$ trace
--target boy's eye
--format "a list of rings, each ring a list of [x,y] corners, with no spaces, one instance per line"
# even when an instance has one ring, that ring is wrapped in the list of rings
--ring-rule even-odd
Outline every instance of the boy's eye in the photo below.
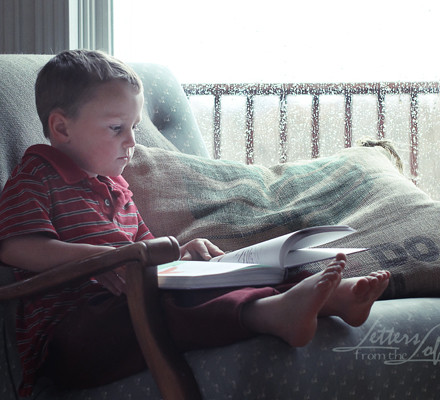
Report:
[[[139,125],[137,124],[133,126],[132,129],[134,132],[138,132],[140,129]]]
[[[110,129],[116,133],[119,133],[121,130],[122,129],[120,125],[116,125],[114,126],[110,126]]]

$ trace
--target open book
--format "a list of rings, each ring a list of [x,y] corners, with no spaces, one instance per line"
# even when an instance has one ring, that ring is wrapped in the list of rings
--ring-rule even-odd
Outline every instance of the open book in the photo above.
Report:
[[[160,288],[169,289],[188,289],[243,286],[254,286],[280,283],[287,277],[288,269],[301,265],[332,258],[339,253],[349,254],[366,250],[365,248],[318,248],[314,246],[320,246],[354,233],[353,229],[347,226],[318,226],[297,231],[222,255],[214,258],[209,261],[178,261],[158,266],[158,280]]]

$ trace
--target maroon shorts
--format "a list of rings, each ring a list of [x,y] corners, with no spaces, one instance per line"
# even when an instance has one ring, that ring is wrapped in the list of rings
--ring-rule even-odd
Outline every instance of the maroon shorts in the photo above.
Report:
[[[57,327],[49,345],[48,357],[42,369],[43,374],[52,376],[61,386],[69,388],[86,388],[106,384],[144,370],[146,366],[131,323],[126,297],[103,293],[94,297],[86,304],[66,317]],[[163,304],[171,334],[179,348],[183,351],[225,345],[251,337],[255,334],[241,324],[241,309],[244,303],[257,299],[270,296],[279,292],[271,287],[258,288],[247,288],[230,291],[221,290],[197,291],[171,291],[163,293]]]

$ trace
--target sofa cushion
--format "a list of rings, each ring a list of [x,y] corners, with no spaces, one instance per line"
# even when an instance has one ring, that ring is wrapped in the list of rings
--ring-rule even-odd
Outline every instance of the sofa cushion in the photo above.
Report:
[[[185,93],[182,87],[168,68],[161,65],[148,63],[132,63],[131,66],[143,81],[145,102],[144,107],[148,118],[166,139],[176,147],[179,151],[189,154],[210,157],[204,142],[199,128]],[[138,138],[138,142],[146,145],[146,143]],[[159,146],[163,148],[169,148],[164,146]]]
[[[389,269],[392,273],[392,280],[385,294],[387,298],[417,295],[440,294],[440,236],[437,231],[440,224],[440,206],[398,171],[387,152],[381,147],[368,148],[362,147],[347,149],[329,157],[283,164],[268,168],[260,166],[247,166],[236,162],[212,160],[159,149],[149,149],[138,145],[132,164],[124,172],[134,194],[134,198],[147,224],[156,236],[173,235],[182,243],[197,237],[206,237],[225,250],[231,250],[306,227],[320,225],[345,224],[357,229],[356,233],[331,245],[342,247],[370,247],[368,252],[351,255],[345,273],[346,277],[363,275],[379,269]],[[323,262],[300,267],[295,272],[315,272],[323,267]]]

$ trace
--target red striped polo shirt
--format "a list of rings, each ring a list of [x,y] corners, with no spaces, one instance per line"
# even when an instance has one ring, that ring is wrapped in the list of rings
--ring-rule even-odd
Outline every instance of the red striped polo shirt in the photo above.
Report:
[[[0,198],[0,241],[13,236],[37,233],[41,233],[66,242],[113,246],[117,247],[140,240],[153,238],[131,198],[132,194],[126,181],[121,177],[97,177],[91,178],[63,153],[49,145],[35,145],[28,149],[6,184]],[[36,372],[46,357],[48,343],[57,324],[70,312],[93,295],[106,289],[88,280],[81,283],[67,286],[20,302],[17,313],[16,335],[18,347],[23,369],[23,381],[19,392],[23,396],[31,394]],[[16,280],[20,280],[30,276],[31,272],[15,269]]]

